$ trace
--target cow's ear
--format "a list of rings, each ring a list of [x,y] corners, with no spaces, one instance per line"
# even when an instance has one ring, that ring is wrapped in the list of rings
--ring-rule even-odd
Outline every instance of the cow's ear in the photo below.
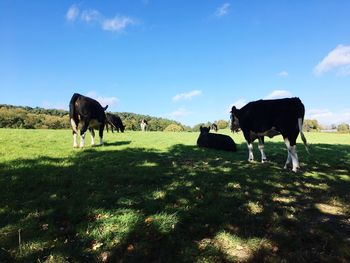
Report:
[[[200,126],[200,132],[202,132],[203,128],[204,127]]]
[[[234,105],[231,110],[231,113],[236,116],[238,115],[238,111],[239,111]]]

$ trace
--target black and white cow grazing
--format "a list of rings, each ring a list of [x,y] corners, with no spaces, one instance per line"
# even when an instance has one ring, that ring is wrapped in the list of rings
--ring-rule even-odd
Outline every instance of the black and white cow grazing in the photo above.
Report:
[[[109,105],[103,108],[100,103],[93,99],[76,93],[74,93],[70,101],[69,106],[69,112],[71,125],[73,132],[73,147],[78,147],[77,140],[78,126],[80,121],[82,124],[80,131],[80,148],[84,147],[84,140],[87,129],[89,129],[91,136],[91,144],[95,146],[94,138],[95,134],[94,129],[99,129],[99,136],[100,140],[99,145],[103,145],[103,132],[105,124],[106,118],[105,111]]]
[[[148,123],[146,119],[142,119],[140,124],[142,132],[143,131],[147,131],[148,127]]]
[[[111,128],[113,134],[114,130],[114,127],[117,131],[117,132],[121,131],[123,133],[125,129],[125,127],[122,122],[121,118],[117,115],[112,114],[110,113],[106,113],[106,129],[108,133],[108,127],[110,124]]]
[[[211,124],[211,129],[215,131],[216,133],[218,131],[218,127],[216,123],[212,123],[214,124]]]
[[[236,152],[236,145],[232,138],[231,137],[226,135],[220,134],[209,133],[210,129],[210,127],[202,127],[201,125],[200,130],[200,134],[197,140],[197,146],[199,147],[203,147],[215,149],[220,150]]]
[[[302,130],[305,111],[304,105],[299,98],[283,98],[285,99],[265,100],[261,100],[250,102],[240,109],[236,109],[233,105],[231,112],[231,130],[234,131],[242,130],[248,146],[249,154],[248,161],[254,161],[253,150],[253,141],[258,138],[259,142],[259,149],[261,153],[262,162],[266,162],[266,156],[264,152],[264,136],[272,137],[281,134],[283,137],[288,150],[288,156],[284,168],[286,168],[292,161],[292,169],[295,173],[299,167],[299,162],[296,150],[296,140],[300,132],[301,137],[307,151],[308,151],[306,139]]]

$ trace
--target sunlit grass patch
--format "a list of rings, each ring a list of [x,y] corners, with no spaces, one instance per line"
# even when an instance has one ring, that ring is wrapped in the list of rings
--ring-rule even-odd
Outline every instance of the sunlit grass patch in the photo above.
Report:
[[[248,211],[250,213],[254,215],[259,214],[263,212],[263,206],[257,202],[253,202],[249,201],[246,206],[246,208]]]
[[[344,215],[344,212],[342,207],[328,204],[321,203],[317,203],[316,202],[315,207],[323,213],[333,215]]]
[[[162,234],[166,234],[174,230],[179,220],[176,214],[159,213],[150,216],[145,219],[145,221],[148,226],[153,226],[154,230]]]
[[[130,232],[137,231],[137,229],[142,222],[142,215],[130,209],[120,209],[113,211],[96,211],[91,215],[92,221],[89,225],[86,233],[92,241],[91,249],[96,250],[102,247],[112,247],[119,244],[124,241]]]
[[[211,239],[207,238],[197,242],[198,249],[210,255],[217,260],[222,260],[232,262],[243,262],[247,261],[252,258],[254,254],[262,243],[262,240],[257,238],[243,239],[235,235],[223,231],[218,233],[215,237]]]

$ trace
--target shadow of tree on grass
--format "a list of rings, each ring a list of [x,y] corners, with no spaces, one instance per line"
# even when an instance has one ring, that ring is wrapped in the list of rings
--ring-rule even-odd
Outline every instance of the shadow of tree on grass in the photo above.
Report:
[[[318,144],[313,145],[310,157],[299,147],[303,173],[296,174],[282,169],[286,156],[285,145],[269,142],[266,151],[271,162],[265,164],[247,162],[246,144],[239,145],[240,152],[230,153],[198,148],[194,146],[176,145],[165,152],[152,149],[130,148],[123,150],[110,150],[109,146],[78,151],[69,158],[52,158],[47,156],[31,159],[17,160],[0,167],[0,230],[0,261],[32,262],[36,261],[75,262],[115,261],[132,262],[176,262],[211,261],[242,262],[299,262],[346,261],[350,260],[349,238],[350,234],[349,195],[350,146]],[[17,243],[20,229],[21,246]],[[118,142],[118,146],[131,142]]]

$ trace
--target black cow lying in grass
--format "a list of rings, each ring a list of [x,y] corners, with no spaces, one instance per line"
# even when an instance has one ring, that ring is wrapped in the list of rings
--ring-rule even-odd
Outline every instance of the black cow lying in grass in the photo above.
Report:
[[[236,145],[232,138],[229,136],[221,134],[217,134],[209,133],[210,129],[210,127],[202,127],[201,125],[200,130],[200,134],[197,140],[197,146],[199,147],[203,147],[215,149],[220,150],[235,152],[236,150]]]
[[[112,114],[110,113],[106,113],[106,129],[108,133],[108,127],[110,124],[112,132],[113,134],[115,128],[118,133],[119,131],[123,133],[125,129],[125,127],[122,122],[121,118],[117,115]]]

